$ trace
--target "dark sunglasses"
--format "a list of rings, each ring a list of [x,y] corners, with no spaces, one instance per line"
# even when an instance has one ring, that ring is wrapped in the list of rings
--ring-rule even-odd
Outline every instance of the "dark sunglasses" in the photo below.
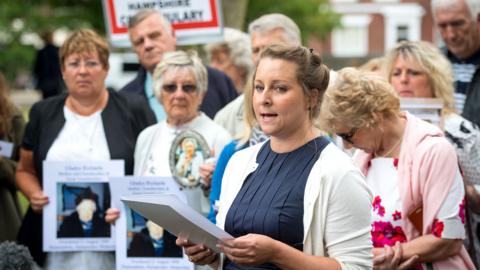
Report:
[[[197,90],[197,86],[193,84],[182,84],[181,86],[181,90],[185,93],[192,93],[196,91]],[[166,84],[162,86],[163,91],[164,91],[168,93],[173,93],[177,91],[178,85],[179,84]]]
[[[350,132],[346,133],[337,133],[337,136],[341,137],[343,140],[351,144],[353,144],[352,140],[351,139],[355,134],[357,132],[358,128],[352,128]]]

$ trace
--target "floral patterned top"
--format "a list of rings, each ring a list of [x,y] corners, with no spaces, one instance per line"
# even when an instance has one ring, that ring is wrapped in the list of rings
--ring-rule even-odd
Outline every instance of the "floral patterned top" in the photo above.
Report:
[[[371,233],[374,247],[394,246],[396,242],[406,242],[406,237],[402,228],[402,218],[404,214],[402,212],[402,198],[399,193],[397,167],[398,163],[398,159],[381,157],[372,159],[369,165],[367,176],[367,184],[371,190],[374,198],[372,205],[372,228]],[[450,189],[449,193],[440,210],[432,226],[432,234],[438,237],[446,239],[465,239],[465,234],[464,226],[465,218],[465,212],[464,208],[465,202],[461,175],[459,172]]]

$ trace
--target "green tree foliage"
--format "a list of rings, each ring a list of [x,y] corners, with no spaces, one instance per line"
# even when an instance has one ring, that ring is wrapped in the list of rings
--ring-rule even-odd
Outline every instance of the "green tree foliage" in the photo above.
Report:
[[[289,17],[296,22],[300,29],[302,34],[302,38],[304,42],[311,35],[324,39],[334,28],[340,25],[340,16],[333,11],[330,7],[328,0],[303,0],[289,1],[267,0],[251,0],[248,5],[248,9],[246,19],[246,25],[245,30],[248,26],[248,23],[265,14],[272,13],[281,13]]]
[[[13,81],[20,72],[29,72],[32,67],[35,54],[35,48],[30,45],[26,45],[22,38],[29,34],[35,33],[39,34],[48,30],[54,30],[59,28],[74,29],[82,27],[87,27],[92,28],[101,33],[105,33],[102,6],[102,2],[98,0],[0,0],[0,71],[4,73],[9,81]]]
[[[47,30],[52,30],[63,28],[71,30],[83,27],[93,28],[100,33],[105,33],[104,19],[101,0],[0,0],[0,71],[4,73],[9,81],[14,80],[19,73],[27,73],[31,70],[35,55],[35,48],[22,41],[26,34],[41,33]],[[225,18],[235,17],[235,19],[225,20],[228,25],[238,27],[237,21],[247,24],[253,20],[264,14],[276,12],[285,14],[294,20],[299,26],[302,32],[304,41],[311,35],[323,38],[335,27],[339,25],[339,16],[330,10],[328,0],[303,0],[289,1],[267,0],[224,0],[223,3],[235,1],[235,5],[230,3],[222,10]],[[239,13],[248,2],[246,19]]]

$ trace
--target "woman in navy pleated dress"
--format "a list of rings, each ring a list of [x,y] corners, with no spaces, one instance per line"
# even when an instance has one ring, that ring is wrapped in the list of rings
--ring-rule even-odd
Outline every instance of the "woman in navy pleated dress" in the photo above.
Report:
[[[246,102],[247,110],[251,117],[270,138],[265,142],[237,152],[228,163],[223,179],[217,221],[217,225],[234,237],[217,244],[222,253],[216,253],[202,244],[189,242],[187,238],[177,238],[177,245],[182,246],[191,261],[200,265],[208,264],[217,269],[371,269],[372,249],[369,214],[371,203],[371,197],[362,175],[347,156],[324,137],[314,123],[319,114],[320,105],[329,80],[329,70],[322,62],[320,57],[311,50],[298,46],[275,45],[265,49],[256,67],[253,80],[253,91],[247,94],[252,102]]]

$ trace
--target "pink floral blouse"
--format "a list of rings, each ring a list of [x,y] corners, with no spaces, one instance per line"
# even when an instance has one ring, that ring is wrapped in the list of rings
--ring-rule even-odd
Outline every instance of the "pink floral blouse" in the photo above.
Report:
[[[371,233],[374,247],[392,246],[397,242],[406,242],[406,237],[402,228],[402,199],[399,193],[397,167],[398,163],[398,159],[390,158],[375,158],[370,161],[367,176],[367,183],[372,192],[374,199],[372,205],[372,228]],[[465,212],[464,208],[465,202],[461,175],[458,174],[450,189],[449,193],[440,210],[432,226],[432,234],[440,238],[449,239],[465,239],[465,233],[464,227],[465,217]]]

